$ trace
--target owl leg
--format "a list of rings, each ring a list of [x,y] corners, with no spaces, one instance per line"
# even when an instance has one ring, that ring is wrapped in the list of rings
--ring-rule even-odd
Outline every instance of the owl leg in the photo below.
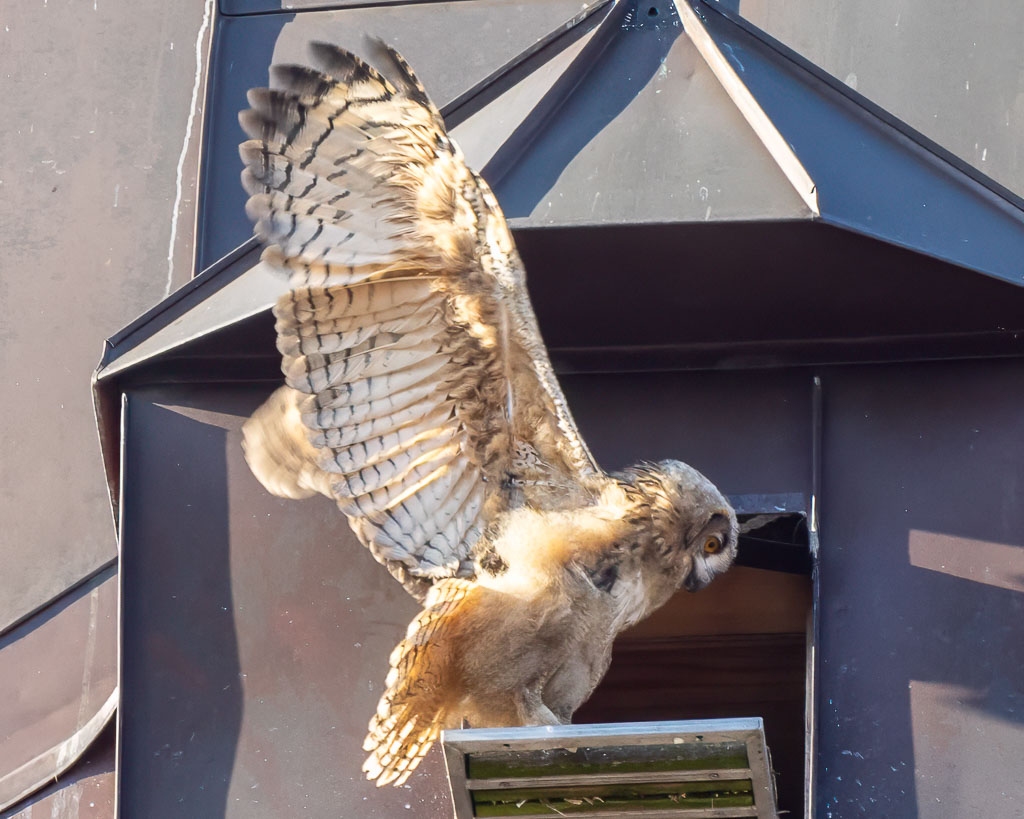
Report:
[[[560,724],[570,724],[574,710],[568,706],[564,706],[559,708],[551,709],[553,714]]]
[[[475,699],[466,703],[466,714],[470,727],[508,727],[532,725],[557,725],[563,722],[543,702],[540,695],[541,686],[528,686],[504,692],[493,692],[493,696],[483,698],[483,708],[480,699]]]
[[[520,695],[516,697],[516,705],[520,725],[557,725],[565,723],[542,701],[541,694],[542,686],[523,690]]]

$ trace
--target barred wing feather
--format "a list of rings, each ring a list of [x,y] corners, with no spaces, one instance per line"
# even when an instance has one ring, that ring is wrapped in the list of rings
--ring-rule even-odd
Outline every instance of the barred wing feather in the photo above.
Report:
[[[488,525],[504,511],[521,503],[550,509],[578,502],[588,477],[599,473],[576,429],[550,365],[525,288],[524,272],[500,209],[485,182],[468,168],[417,78],[398,54],[381,45],[393,82],[351,54],[326,44],[310,47],[318,69],[278,65],[271,70],[275,88],[254,90],[240,120],[252,139],[241,146],[249,214],[267,247],[263,259],[289,277],[290,290],[274,307],[286,385],[245,427],[247,458],[268,489],[295,496],[318,490],[335,498],[361,540],[420,599],[438,578],[473,575],[473,550]]]

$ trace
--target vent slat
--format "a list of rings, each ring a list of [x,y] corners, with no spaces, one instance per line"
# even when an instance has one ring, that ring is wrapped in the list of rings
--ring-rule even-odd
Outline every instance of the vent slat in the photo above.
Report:
[[[588,774],[586,780],[588,784],[598,784],[627,782],[640,783],[713,781],[736,779],[751,779],[751,772],[748,767],[708,770],[688,770],[600,773]],[[512,787],[553,787],[576,784],[581,780],[578,774],[530,777],[503,777],[467,780],[467,787],[471,790],[479,790]]]
[[[604,819],[615,817],[646,817],[657,816],[666,819],[670,817],[737,817],[758,816],[757,810],[748,799],[737,798],[733,799],[722,798],[717,800],[709,799],[698,799],[674,801],[667,800],[652,800],[631,803],[623,802],[576,806],[559,802],[533,806],[525,804],[520,810],[513,806],[478,806],[477,817],[555,817],[559,815],[588,816],[600,816]]]
[[[739,742],[705,742],[692,740],[687,742],[653,745],[620,744],[600,746],[585,743],[583,751],[578,748],[549,748],[506,750],[470,754],[468,758],[468,773],[471,778],[486,778],[540,776],[563,774],[584,775],[606,773],[747,768],[748,763],[745,743]]]
[[[750,793],[752,786],[750,778],[732,780],[647,783],[623,782],[600,784],[578,782],[561,786],[520,787],[473,790],[474,799],[478,801],[501,801],[514,802],[520,800],[578,798],[584,799],[593,797],[639,799],[649,796],[667,796],[671,794],[685,798],[684,794],[727,793],[731,796],[737,792]]]

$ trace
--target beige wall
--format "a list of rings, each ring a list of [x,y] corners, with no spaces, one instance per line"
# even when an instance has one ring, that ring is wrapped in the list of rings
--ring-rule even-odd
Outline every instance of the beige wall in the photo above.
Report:
[[[0,75],[4,102],[0,128],[0,259],[0,381],[3,385],[4,408],[0,429],[0,630],[44,603],[117,554],[91,407],[90,376],[100,357],[103,340],[190,277],[197,144],[201,125],[202,77],[190,134],[186,140],[196,83],[197,43],[205,64],[209,26],[202,26],[213,0],[124,4],[105,0],[38,0],[4,4],[0,20]]]

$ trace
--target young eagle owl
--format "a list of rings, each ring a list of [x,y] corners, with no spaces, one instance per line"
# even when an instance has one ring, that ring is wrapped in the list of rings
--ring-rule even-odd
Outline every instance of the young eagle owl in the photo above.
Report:
[[[246,457],[257,478],[274,494],[297,498],[320,492],[336,500],[358,537],[424,607],[392,654],[390,674],[363,747],[370,753],[363,770],[380,784],[404,782],[444,727],[566,723],[607,670],[615,635],[659,607],[681,586],[695,592],[730,566],[736,551],[737,518],[722,494],[700,473],[677,460],[641,465],[614,476],[601,471],[580,437],[551,367],[529,302],[522,265],[496,200],[483,179],[469,169],[422,86],[399,54],[378,43],[391,78],[336,47],[311,45],[316,69],[287,65],[272,68],[273,89],[254,89],[239,120],[252,139],[241,146],[248,212],[267,247],[262,259],[287,277],[291,288],[274,307],[285,382],[244,426]]]

